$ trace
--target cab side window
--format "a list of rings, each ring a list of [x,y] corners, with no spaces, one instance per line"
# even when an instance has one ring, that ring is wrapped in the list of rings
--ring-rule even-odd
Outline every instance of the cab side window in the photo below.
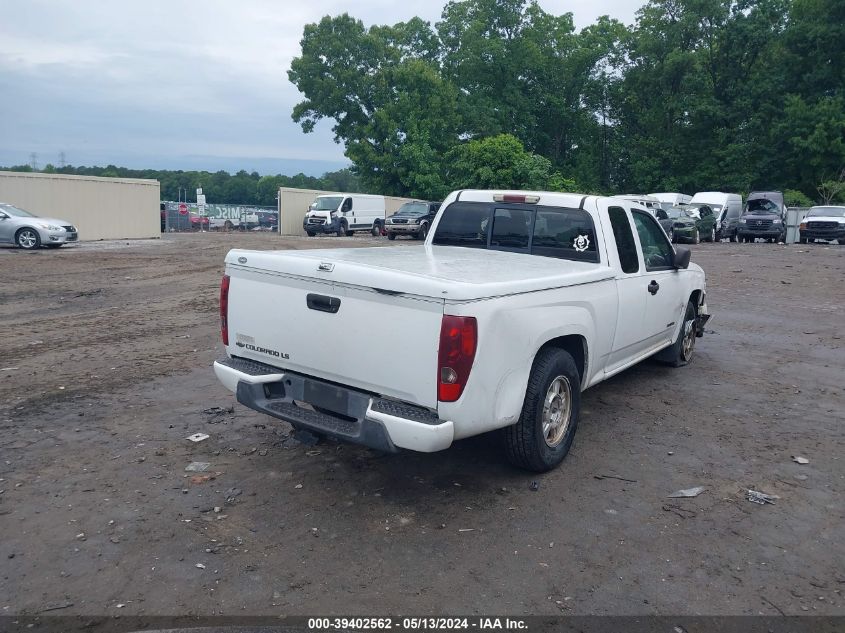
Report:
[[[342,210],[342,212],[347,212],[351,210],[352,210],[352,199],[350,198],[346,198],[343,203]]]
[[[636,246],[633,234],[627,214],[624,209],[617,207],[609,207],[609,215],[619,258],[622,269],[624,273],[629,274],[638,272],[640,267]]]
[[[663,231],[657,222],[649,213],[637,210],[633,210],[633,217],[639,238],[647,271],[671,269],[673,266],[674,252]]]

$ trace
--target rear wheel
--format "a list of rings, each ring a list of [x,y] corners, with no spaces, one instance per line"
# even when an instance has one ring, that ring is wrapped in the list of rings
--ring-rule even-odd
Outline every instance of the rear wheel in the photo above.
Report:
[[[15,240],[17,245],[21,248],[27,250],[33,250],[39,248],[41,244],[41,241],[38,232],[30,228],[23,228],[16,233]]]
[[[715,242],[716,240],[716,235],[715,228],[711,228],[711,230],[708,241],[711,242]]]
[[[692,239],[692,243],[695,244],[699,244],[701,240],[700,239],[700,234],[698,230],[697,228]]]
[[[429,228],[427,223],[423,223],[421,226],[417,236],[419,240],[425,240],[427,236]]]
[[[580,376],[572,356],[564,350],[550,348],[541,351],[535,359],[530,375],[522,411],[518,423],[504,429],[505,444],[509,461],[516,466],[538,472],[548,471],[561,463],[570,449],[577,426],[580,409]]]
[[[234,227],[233,223],[229,220],[225,220],[224,226],[225,230],[230,231],[231,231]]]
[[[729,241],[733,243],[738,241],[738,238],[736,234],[730,236]]]
[[[371,234],[373,237],[377,237],[381,235],[381,225],[379,222],[375,222],[372,227]]]

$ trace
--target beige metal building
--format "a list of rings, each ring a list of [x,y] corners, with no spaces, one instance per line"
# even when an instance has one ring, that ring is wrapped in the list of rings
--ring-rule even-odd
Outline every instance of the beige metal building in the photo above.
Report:
[[[279,223],[279,230],[282,235],[305,235],[302,226],[303,219],[315,197],[319,195],[341,195],[339,192],[287,188],[280,188],[278,197]],[[385,196],[386,217],[394,213],[404,203],[413,199]]]
[[[160,238],[160,185],[157,180],[135,179],[0,171],[0,201],[18,206],[36,215],[55,218],[69,221],[78,228],[80,240]]]

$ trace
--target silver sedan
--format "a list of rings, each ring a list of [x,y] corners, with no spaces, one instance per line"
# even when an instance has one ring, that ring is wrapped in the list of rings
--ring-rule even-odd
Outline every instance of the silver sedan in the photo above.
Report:
[[[77,228],[67,221],[53,218],[38,217],[22,209],[6,203],[0,203],[0,243],[11,243],[28,250],[37,249],[42,246],[53,248],[58,248],[67,243],[72,243],[78,241],[78,233]]]

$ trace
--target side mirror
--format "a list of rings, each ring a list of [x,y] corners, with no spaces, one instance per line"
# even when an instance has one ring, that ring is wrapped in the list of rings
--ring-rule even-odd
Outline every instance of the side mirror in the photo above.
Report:
[[[676,269],[687,269],[690,263],[691,253],[690,249],[678,246],[676,246],[673,264]]]

